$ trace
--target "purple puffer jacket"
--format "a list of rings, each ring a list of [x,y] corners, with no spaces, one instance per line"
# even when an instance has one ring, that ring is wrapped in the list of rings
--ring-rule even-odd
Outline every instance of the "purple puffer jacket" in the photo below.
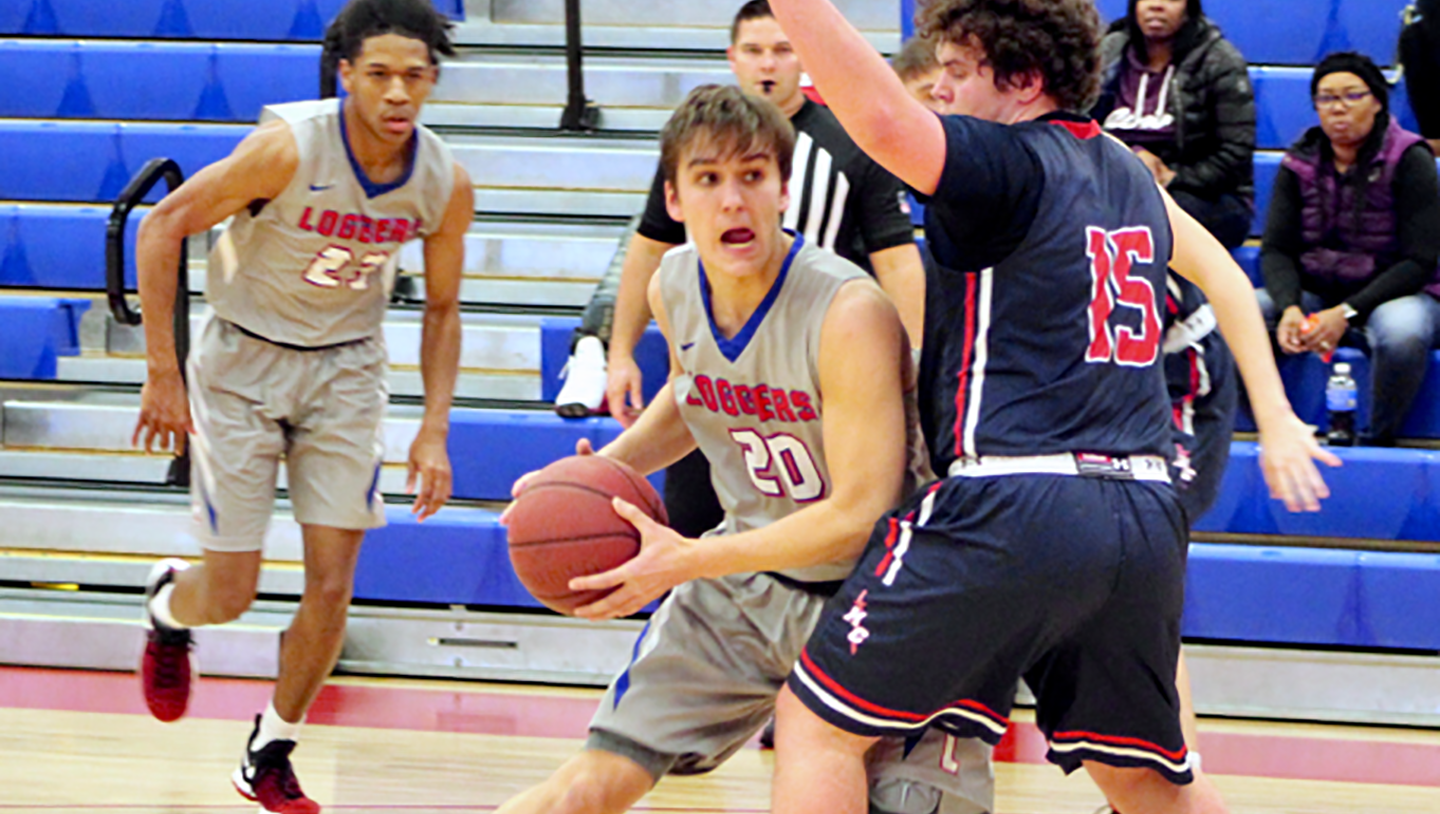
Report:
[[[1324,160],[1318,141],[1326,138],[1317,126],[1283,157],[1282,166],[1293,171],[1299,180],[1302,206],[1302,239],[1310,248],[1299,257],[1303,275],[1349,286],[1369,279],[1398,260],[1398,241],[1393,182],[1398,163],[1406,150],[1423,139],[1418,135],[1404,130],[1390,117],[1381,146],[1367,165],[1353,167],[1341,184],[1332,162]],[[1440,298],[1440,268],[1424,290]]]

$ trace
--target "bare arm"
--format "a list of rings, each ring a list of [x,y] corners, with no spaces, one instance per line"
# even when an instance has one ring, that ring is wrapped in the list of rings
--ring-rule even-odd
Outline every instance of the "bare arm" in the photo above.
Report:
[[[1294,415],[1285,393],[1270,348],[1269,340],[1250,281],[1221,244],[1206,230],[1163,192],[1174,235],[1174,253],[1170,265],[1178,273],[1197,284],[1210,300],[1224,338],[1231,347],[1249,396],[1261,439],[1265,476],[1273,497],[1283,498],[1290,510],[1319,510],[1319,500],[1329,493],[1311,458],[1336,466],[1341,462],[1315,442],[1312,430]]]
[[[451,495],[452,473],[446,448],[451,404],[457,377],[462,337],[459,304],[459,295],[463,269],[465,235],[473,218],[473,187],[467,171],[456,162],[453,172],[453,190],[439,229],[424,239],[426,302],[423,320],[420,361],[425,394],[425,411],[421,426],[411,447],[408,464],[407,491],[415,491],[418,479],[420,488],[412,509],[422,520],[438,511]]]
[[[639,528],[644,538],[640,556],[607,573],[571,581],[574,589],[597,589],[619,585],[618,591],[578,612],[588,618],[611,618],[632,614],[665,591],[690,579],[756,571],[785,569],[842,561],[858,556],[878,518],[899,500],[907,454],[901,366],[904,330],[892,304],[873,285],[853,282],[844,287],[831,304],[822,331],[819,364],[820,386],[824,396],[824,430],[825,456],[831,478],[830,491],[823,499],[767,526],[742,533],[689,540],[650,521],[635,508],[617,499],[615,509]]]
[[[647,303],[647,292],[651,281],[665,253],[675,246],[645,237],[637,232],[633,235],[623,263],[619,288],[616,295],[615,310],[607,361],[609,373],[607,399],[611,413],[626,426],[635,421],[635,412],[644,407],[641,375],[634,359],[634,351],[651,319],[651,309]],[[629,409],[625,403],[627,394],[630,399]]]
[[[939,119],[905,91],[903,83],[880,55],[839,12],[829,0],[772,0],[772,9],[815,85],[848,133],[864,152],[918,192],[931,195],[936,190],[945,165],[946,139]]]
[[[674,377],[682,371],[672,344],[670,352],[671,380],[658,392],[655,400],[626,431],[598,453],[623,461],[640,473],[648,475],[677,461],[696,448],[696,444],[681,416],[672,389]],[[660,279],[652,274],[647,284],[647,311],[653,312],[663,334],[669,339],[671,331],[660,294]]]
[[[182,450],[186,433],[192,431],[176,352],[172,311],[180,282],[175,271],[180,261],[180,248],[183,238],[206,231],[258,199],[274,199],[289,185],[298,163],[298,151],[288,125],[277,121],[258,128],[245,138],[231,155],[201,170],[165,198],[141,221],[136,244],[137,273],[147,347],[147,380],[142,395],[142,409],[132,442],[138,443],[143,432],[147,452],[157,440],[159,448]]]
[[[872,253],[869,258],[880,286],[892,299],[907,333],[912,349],[921,347],[923,340],[926,282],[923,264],[918,248],[913,244],[906,244]]]

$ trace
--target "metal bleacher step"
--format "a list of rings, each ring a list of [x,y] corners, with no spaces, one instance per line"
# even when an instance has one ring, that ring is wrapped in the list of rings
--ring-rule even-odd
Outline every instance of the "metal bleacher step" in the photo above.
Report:
[[[463,314],[461,370],[456,387],[456,398],[481,400],[532,401],[540,399],[540,317],[521,314]],[[57,380],[74,384],[143,385],[146,371],[143,327],[118,324],[102,304],[98,303],[81,319],[81,355],[58,359]],[[385,337],[391,360],[389,383],[392,396],[417,397],[424,395],[419,365],[422,313],[417,310],[392,309],[384,325]],[[197,336],[205,318],[203,307],[196,304],[191,320],[191,336]]]
[[[659,0],[586,0],[582,7],[583,37],[586,48],[697,50],[719,51],[729,45],[729,25],[739,3],[700,3]],[[466,19],[456,27],[455,41],[462,44],[543,47],[562,47],[565,41],[563,0],[466,0]],[[888,53],[899,48],[899,14],[894,0],[840,0],[837,5],[877,48]]]
[[[139,410],[139,394],[74,388],[7,392],[3,405],[3,432],[0,436],[0,478],[143,484],[163,484],[171,456],[160,453],[147,454],[130,445]],[[391,404],[384,426],[384,462],[379,481],[380,492],[389,495],[404,495],[408,448],[419,426],[422,408]],[[278,488],[286,489],[287,478],[282,468]]]
[[[423,120],[432,126],[555,128],[568,96],[568,78],[565,60],[557,55],[475,50],[446,61],[433,98],[427,103]],[[601,130],[657,132],[689,91],[702,84],[734,82],[726,60],[707,54],[701,58],[592,56],[584,61],[586,95],[599,104]]]
[[[6,642],[4,657],[6,664],[115,670],[134,670],[145,645],[139,595],[47,589],[0,588],[0,639]],[[293,613],[293,603],[259,602],[234,623],[196,630],[195,647],[201,674],[272,678],[277,674],[279,638]]]

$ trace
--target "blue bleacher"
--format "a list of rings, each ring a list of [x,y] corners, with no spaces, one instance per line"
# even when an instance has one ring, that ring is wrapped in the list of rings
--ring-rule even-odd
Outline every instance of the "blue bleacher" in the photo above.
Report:
[[[346,0],[246,0],[242,2],[215,2],[211,0],[8,0],[0,6],[0,35],[79,37],[145,38],[187,38],[211,40],[321,40],[326,25],[345,4]],[[452,19],[464,19],[463,0],[433,0],[436,7]]]
[[[0,154],[6,157],[6,172],[0,174],[0,199],[22,201],[111,202],[135,173],[152,157],[167,156],[176,160],[187,177],[230,153],[250,128],[225,125],[192,125],[80,122],[41,122],[0,120]],[[157,188],[148,200],[154,202],[162,196],[163,188]]]
[[[32,81],[0,84],[0,117],[254,122],[263,105],[315,98],[320,46],[280,44],[270,45],[223,43],[88,42],[0,40],[0,75],[25,73]]]
[[[72,289],[98,291],[105,289],[105,239],[110,212],[108,208],[39,204],[0,205],[0,287],[28,287],[48,289]],[[127,223],[126,247],[127,251],[126,275],[127,287],[135,287],[134,249],[136,233],[143,213],[138,210]]]
[[[1205,15],[1215,21],[1251,64],[1312,65],[1329,52],[1343,50],[1357,50],[1367,54],[1382,65],[1389,65],[1395,53],[1401,23],[1400,13],[1410,0],[1241,0],[1208,0],[1204,4]],[[1096,0],[1103,20],[1114,20],[1124,16],[1128,5],[1126,0]]]
[[[41,297],[0,296],[0,324],[7,326],[0,334],[0,379],[42,380],[55,378],[58,356],[77,356],[80,352],[79,329],[81,317],[90,306],[90,300]]]
[[[1322,428],[1327,426],[1324,390],[1330,367],[1318,357],[1309,353],[1279,359],[1280,373],[1295,412],[1302,420]],[[1400,434],[1401,438],[1424,439],[1440,439],[1440,351],[1431,351],[1429,366],[1420,389]],[[1368,428],[1370,410],[1369,361],[1361,351],[1351,348],[1340,348],[1335,352],[1334,360],[1349,362],[1358,386],[1359,400],[1356,418],[1357,427],[1362,430]],[[1235,423],[1238,431],[1254,431],[1253,419],[1243,405]]]

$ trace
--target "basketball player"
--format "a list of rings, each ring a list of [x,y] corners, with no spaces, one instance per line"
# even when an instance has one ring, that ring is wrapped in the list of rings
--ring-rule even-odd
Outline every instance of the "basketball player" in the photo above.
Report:
[[[671,348],[672,378],[636,423],[600,452],[649,474],[698,447],[710,459],[715,486],[726,512],[724,526],[700,540],[684,538],[617,499],[615,509],[644,535],[640,555],[616,570],[571,581],[572,589],[618,589],[577,612],[593,620],[627,616],[671,590],[641,636],[630,664],[612,684],[591,724],[588,746],[544,783],[503,805],[500,812],[620,812],[630,809],[663,775],[708,772],[740,748],[769,719],[777,693],[827,596],[850,569],[870,526],[906,489],[906,379],[910,356],[896,308],[862,270],[783,227],[794,133],[781,112],[767,100],[713,84],[693,91],[661,133],[667,209],[687,226],[692,243],[668,252],[648,289],[650,304]],[[977,740],[952,740],[937,733],[909,753],[896,741],[875,770],[879,809],[931,814],[944,788],[947,811],[988,811],[992,795],[987,748]]]
[[[285,456],[293,513],[303,532],[306,583],[298,610],[281,643],[279,677],[272,703],[260,715],[233,780],[240,793],[269,811],[296,814],[320,810],[299,788],[289,761],[302,721],[340,653],[358,549],[366,529],[384,525],[384,507],[377,488],[382,456],[387,360],[381,327],[401,245],[416,238],[424,241],[427,295],[421,355],[427,402],[423,420],[409,453],[409,489],[420,488],[413,509],[422,520],[438,511],[450,495],[451,470],[446,451],[449,409],[461,350],[458,302],[464,234],[472,218],[472,183],[441,141],[416,122],[438,76],[437,54],[451,54],[446,22],[427,0],[351,0],[336,22],[343,56],[338,72],[348,98],[267,107],[258,126],[229,156],[199,172],[159,204],[143,221],[137,245],[140,295],[145,311],[148,370],[135,439],[149,449],[182,448],[190,435],[193,458],[192,498],[204,564],[189,568],[179,559],[158,562],[147,587],[149,638],[142,667],[145,700],[156,717],[169,721],[184,715],[192,681],[190,628],[233,621],[254,600],[281,455]],[[184,381],[177,364],[171,318],[180,240],[234,216],[210,257],[206,292],[212,311],[191,353]]]
[[[937,117],[908,95],[880,57],[827,0],[772,0],[775,12],[834,112],[860,146],[928,199],[926,232],[938,263],[951,277],[943,310],[928,315],[921,375],[922,419],[941,480],[880,523],[854,574],[828,604],[779,701],[775,812],[858,812],[864,786],[863,755],[877,736],[916,735],[931,725],[996,742],[1004,732],[1017,678],[1024,676],[1037,698],[1037,723],[1050,742],[1049,758],[1070,772],[1084,765],[1114,805],[1127,814],[1226,810],[1213,785],[1193,772],[1178,722],[1174,684],[1184,577],[1185,517],[1169,481],[1165,456],[1172,442],[1160,357],[1165,261],[1208,293],[1256,406],[1267,482],[1292,510],[1315,510],[1326,492],[1312,458],[1335,463],[1288,407],[1248,281],[1219,243],[1168,199],[1129,152],[1079,115],[1096,88],[1098,17],[1090,0],[933,0],[920,13],[921,34],[934,39],[956,116]]]

